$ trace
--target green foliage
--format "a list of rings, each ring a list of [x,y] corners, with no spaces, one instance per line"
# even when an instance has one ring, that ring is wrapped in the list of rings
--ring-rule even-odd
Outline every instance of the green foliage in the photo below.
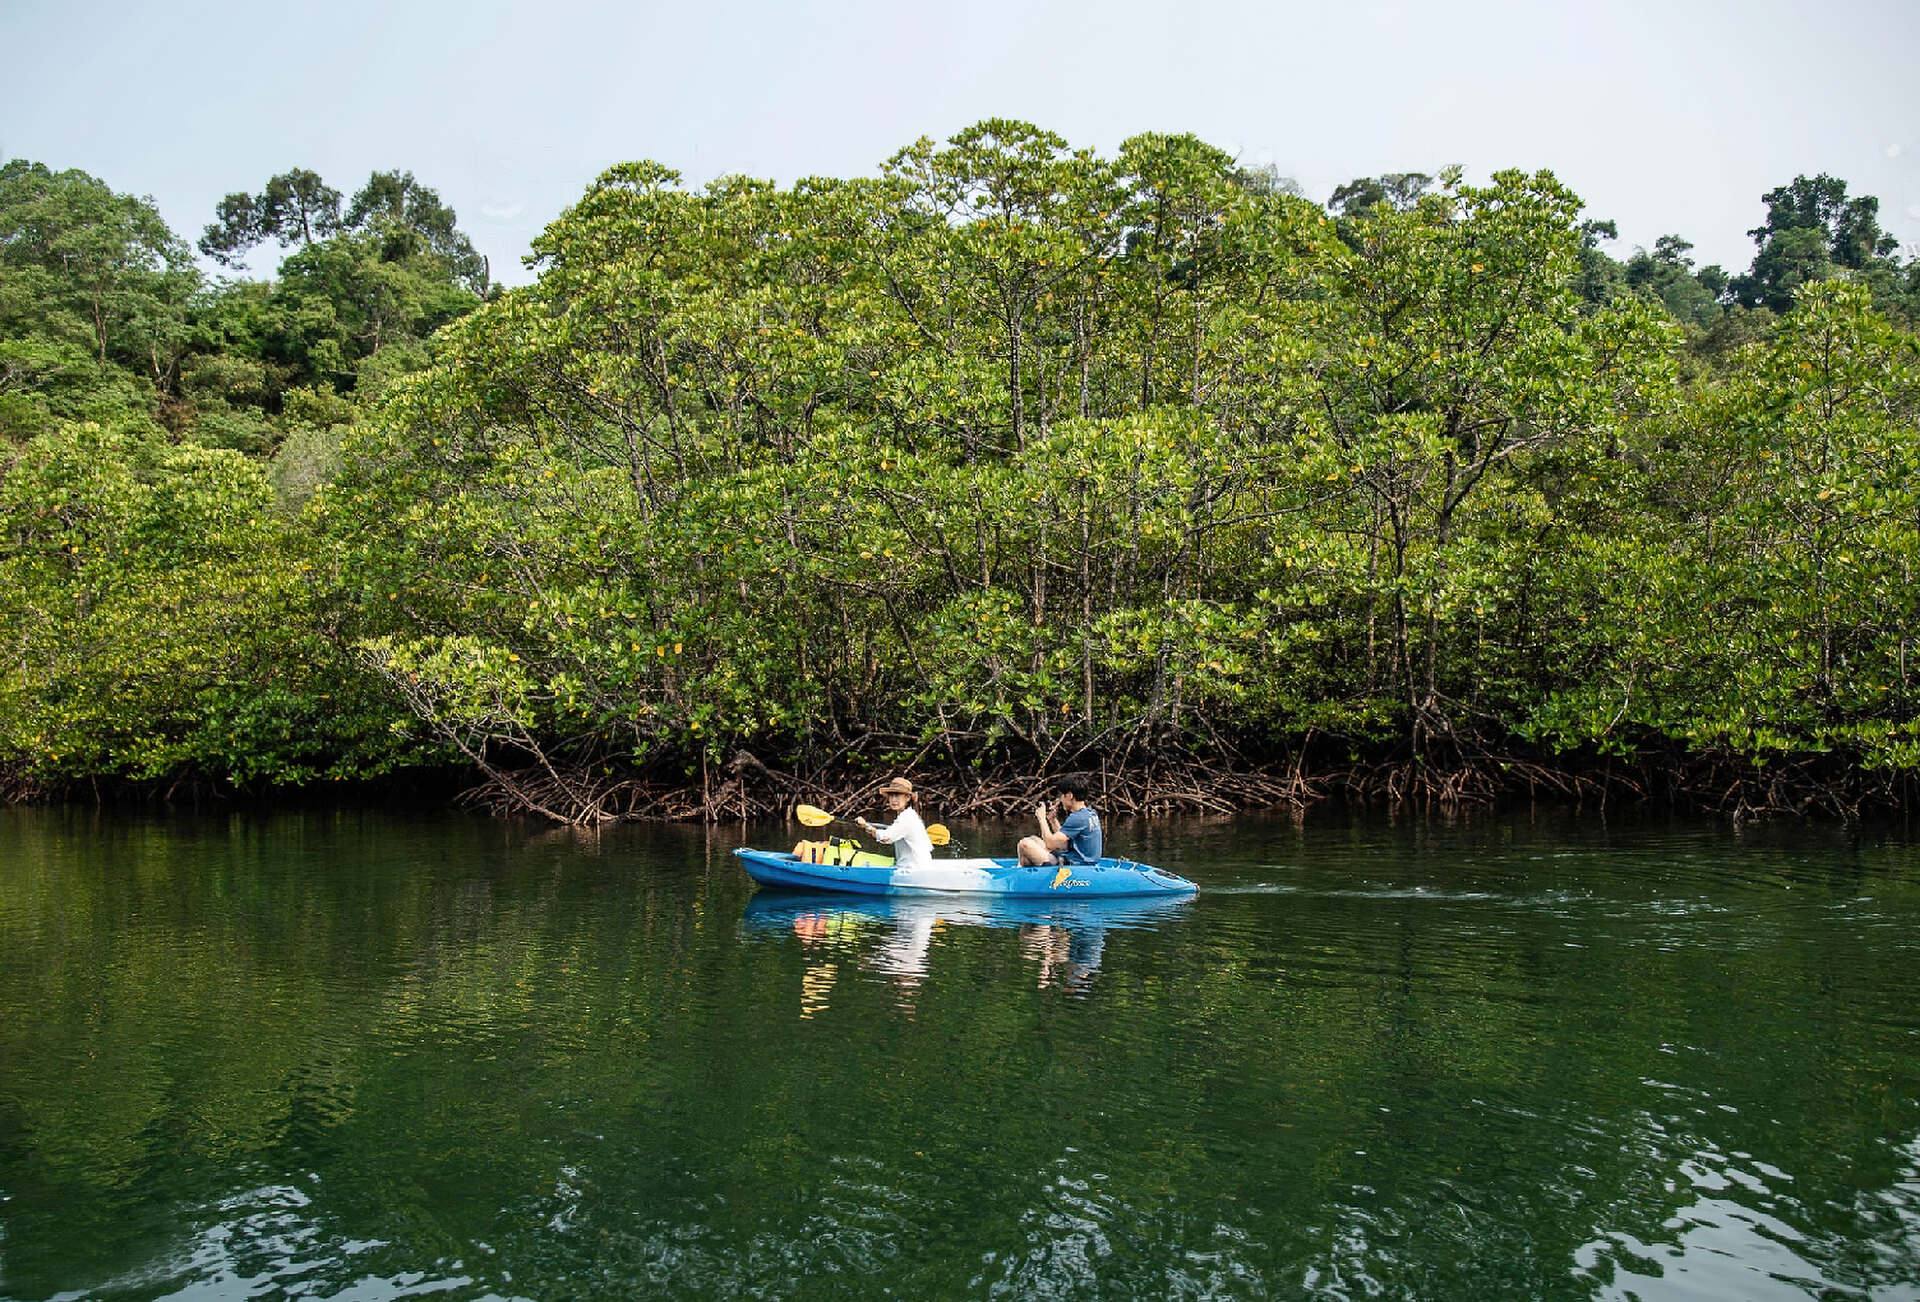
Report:
[[[1891,259],[1898,242],[1881,229],[1878,222],[1879,199],[1871,196],[1848,197],[1846,182],[1824,173],[1812,178],[1802,176],[1762,197],[1769,210],[1765,224],[1749,232],[1759,249],[1750,272],[1733,280],[1732,290],[1739,302],[1751,307],[1764,306],[1776,312],[1785,312],[1803,287],[1837,275],[1856,275],[1876,284],[1882,302],[1897,289],[1897,264]]]
[[[0,339],[0,441],[19,444],[69,421],[89,421],[118,427],[150,425],[153,402],[152,388],[120,368],[103,363],[81,346],[30,334],[24,338]]]
[[[84,173],[15,160],[0,171],[0,438],[20,442],[78,419],[118,428],[164,428],[201,444],[269,456],[289,430],[282,407],[293,388],[318,386],[346,395],[367,381],[375,392],[426,363],[425,338],[477,304],[476,256],[437,196],[404,174],[377,174],[343,222],[339,196],[308,171],[274,177],[260,196],[230,195],[203,246],[230,262],[261,238],[300,244],[275,282],[229,282],[208,288],[148,201],[118,194]]]
[[[173,236],[149,201],[113,193],[107,186],[78,170],[56,173],[39,164],[14,159],[0,171],[0,338],[28,335],[90,349],[101,364],[117,363],[157,384],[168,379],[185,330],[184,307],[195,280],[185,247]]]
[[[1639,249],[1625,266],[1623,278],[1627,288],[1659,301],[1676,320],[1691,327],[1710,328],[1723,312],[1719,299],[1729,285],[1726,275],[1717,265],[1696,272],[1688,252],[1693,246],[1677,235],[1661,236],[1651,253]]]
[[[240,261],[249,250],[264,240],[305,245],[338,232],[341,226],[341,193],[326,185],[316,173],[306,169],[295,169],[271,178],[262,193],[256,196],[241,192],[228,194],[219,204],[215,223],[209,225],[198,244],[201,251],[228,266]]]
[[[486,262],[456,225],[456,213],[440,199],[436,191],[416,181],[411,172],[375,172],[350,203],[344,222],[348,229],[378,236],[383,262],[404,262],[425,255],[444,265],[452,281],[475,294],[486,294],[489,279]]]
[[[1105,158],[1027,123],[998,119],[902,149],[872,178],[773,184],[730,176],[694,191],[656,163],[611,167],[535,242],[536,284],[491,298],[448,209],[407,173],[379,173],[346,207],[311,174],[289,173],[223,215],[223,250],[254,232],[297,244],[271,283],[178,280],[178,245],[91,178],[10,166],[0,255],[28,273],[0,291],[0,425],[14,450],[6,504],[18,667],[0,704],[0,761],[47,776],[201,770],[263,782],[378,769],[411,745],[491,771],[544,770],[543,800],[590,808],[598,780],[639,764],[695,772],[746,747],[776,759],[1035,766],[1177,754],[1391,756],[1435,772],[1515,752],[1805,759],[1897,772],[1915,767],[1915,338],[1899,324],[1914,273],[1887,253],[1872,207],[1827,177],[1775,191],[1754,270],[1732,279],[1670,235],[1619,263],[1599,247],[1615,234],[1549,173],[1397,175],[1342,187],[1333,214],[1192,136],[1142,133]],[[84,212],[121,213],[110,276],[51,253]]]
[[[1858,286],[1812,287],[1769,345],[1745,353],[1740,372],[1672,426],[1647,441],[1611,518],[1598,517],[1572,539],[1566,605],[1581,612],[1552,648],[1566,666],[1566,682],[1536,714],[1534,728],[1564,744],[1595,741],[1626,750],[1647,734],[1756,761],[1839,751],[1868,766],[1910,769],[1920,762],[1920,706],[1911,672],[1920,531],[1920,346],[1875,314]]]
[[[389,344],[415,342],[476,305],[472,293],[451,281],[433,258],[389,258],[395,247],[378,234],[346,234],[302,248],[286,259],[267,305],[271,333],[261,349],[266,358],[282,366],[289,384],[321,384],[343,391],[353,388],[360,364]]]
[[[543,280],[466,320],[442,342],[444,363],[347,447],[347,473],[320,501],[365,583],[366,652],[450,743],[618,759],[764,743],[883,746],[889,756],[1043,756],[1098,747],[1215,745],[1317,727],[1426,746],[1472,725],[1460,677],[1478,666],[1453,633],[1497,617],[1520,557],[1496,536],[1556,457],[1592,455],[1666,383],[1661,326],[1638,307],[1581,312],[1575,200],[1550,177],[1503,174],[1485,190],[1449,182],[1408,212],[1381,207],[1348,226],[1349,248],[1311,204],[1237,185],[1230,158],[1187,137],[1136,137],[1109,165],[1019,123],[994,122],[899,154],[880,185],[771,188],[729,181],[692,196],[651,165],[614,170],[542,238]]]
[[[259,195],[237,192],[225,196],[199,243],[200,250],[225,265],[233,265],[264,240],[303,248],[346,231],[373,238],[381,263],[405,263],[429,257],[443,267],[446,278],[479,296],[488,290],[487,264],[456,225],[457,215],[432,189],[419,183],[410,172],[375,172],[341,214],[342,195],[310,170],[297,168],[271,178]]]
[[[1626,288],[1625,269],[1619,262],[1599,247],[1602,241],[1618,239],[1617,223],[1611,221],[1587,220],[1580,224],[1582,243],[1580,254],[1581,270],[1578,284],[1580,296],[1587,304],[1598,306],[1609,302]]]
[[[1676,236],[1620,269],[1618,297],[1592,294],[1595,230],[1552,176],[1503,173],[1481,188],[1447,175],[1437,188],[1330,223],[1314,206],[1238,183],[1230,158],[1188,137],[1138,136],[1109,163],[1021,123],[995,121],[898,154],[879,183],[718,184],[697,195],[651,164],[613,169],[541,240],[542,278],[444,335],[439,364],[346,449],[347,475],[321,499],[365,583],[365,652],[447,742],[609,762],[772,746],[786,753],[855,747],[890,760],[1044,762],[1087,752],[1257,749],[1316,734],[1447,764],[1514,733],[1560,749],[1630,749],[1661,737],[1750,757],[1835,744],[1789,721],[1832,682],[1756,685],[1755,638],[1704,616],[1729,607],[1730,576],[1679,547],[1775,509],[1759,485],[1729,494],[1692,430],[1749,431],[1761,379],[1748,369],[1699,393],[1682,386],[1675,316],[1750,369],[1718,303],[1718,269],[1696,272]],[[1899,763],[1884,713],[1853,722],[1845,745],[1868,762]],[[1785,545],[1755,540],[1736,553],[1754,587],[1807,583],[1798,571],[1753,566]],[[1677,675],[1649,686],[1644,662],[1658,651]],[[1743,722],[1706,723],[1737,699]]]
[[[1376,177],[1361,177],[1337,187],[1328,200],[1327,207],[1336,214],[1346,217],[1362,216],[1382,204],[1400,211],[1410,210],[1433,185],[1434,177],[1425,173],[1410,172],[1406,173],[1389,173]]]
[[[194,769],[238,782],[289,782],[380,770],[394,753],[384,731],[388,709],[359,690],[321,634],[320,610],[295,538],[269,509],[272,494],[259,467],[232,451],[181,445],[80,425],[34,439],[13,458],[0,482],[0,629],[5,629],[5,668],[0,673],[0,755],[41,781],[108,774],[151,779]]]

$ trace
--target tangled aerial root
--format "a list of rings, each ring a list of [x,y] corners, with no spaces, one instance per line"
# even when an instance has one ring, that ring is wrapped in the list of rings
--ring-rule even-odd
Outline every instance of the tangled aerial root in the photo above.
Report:
[[[743,751],[724,769],[710,773],[700,784],[631,778],[597,784],[573,775],[530,770],[502,773],[462,794],[461,803],[499,815],[539,814],[576,827],[626,820],[744,821],[755,818],[785,818],[801,803],[851,810],[878,806],[873,791],[893,773],[804,774],[776,770]],[[1202,813],[1225,813],[1247,808],[1304,807],[1325,795],[1323,785],[1294,772],[1238,769],[1187,761],[1122,772],[1090,771],[1098,783],[1102,810],[1118,815]],[[1053,794],[1049,775],[1011,773],[987,775],[920,770],[909,774],[941,818],[990,817],[1023,814]]]
[[[1110,767],[1088,766],[1103,813],[1122,816],[1217,815],[1256,809],[1304,810],[1327,799],[1447,812],[1490,807],[1508,800],[1540,800],[1580,807],[1649,801],[1744,822],[1775,817],[1819,817],[1854,822],[1870,814],[1912,810],[1920,793],[1920,773],[1864,770],[1826,756],[1759,767],[1737,757],[1666,754],[1624,761],[1547,764],[1525,757],[1485,755],[1445,764],[1400,760],[1319,767],[1244,764],[1187,756]],[[510,768],[489,762],[483,781],[457,796],[458,803],[501,817],[532,817],[583,830],[626,821],[738,822],[789,818],[800,803],[851,813],[878,810],[877,786],[897,772],[848,763],[812,772],[779,770],[742,750],[729,764],[705,767],[696,782],[680,775],[637,774],[600,764],[543,763]],[[1054,794],[1055,773],[912,766],[905,772],[925,794],[923,809],[934,819],[1020,817]],[[85,799],[102,803],[253,798],[187,772],[149,783],[102,779],[49,784],[0,765],[0,805]]]
[[[1123,769],[1087,769],[1098,787],[1100,809],[1111,815],[1193,815],[1279,808],[1300,811],[1329,798],[1444,811],[1490,807],[1506,800],[1548,800],[1582,807],[1661,799],[1670,805],[1731,818],[1735,823],[1775,816],[1821,816],[1853,821],[1867,810],[1910,808],[1912,779],[1888,774],[1871,780],[1856,770],[1839,773],[1813,763],[1761,769],[1732,760],[1689,758],[1559,767],[1524,758],[1488,756],[1445,765],[1402,761],[1351,765],[1305,772],[1299,767],[1238,766],[1189,757]],[[592,782],[563,772],[558,778],[531,770],[502,775],[466,792],[462,802],[501,815],[535,814],[578,827],[632,820],[727,822],[789,817],[799,803],[850,811],[877,808],[876,789],[893,771],[789,772],[772,767],[743,751],[696,783],[629,776]],[[1022,816],[1053,794],[1053,775],[1011,771],[992,773],[922,768],[906,774],[925,792],[928,815],[944,819]]]

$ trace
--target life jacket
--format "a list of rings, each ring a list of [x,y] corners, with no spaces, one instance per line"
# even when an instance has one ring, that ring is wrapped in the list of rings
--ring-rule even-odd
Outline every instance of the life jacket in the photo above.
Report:
[[[826,838],[818,841],[800,841],[794,847],[793,852],[798,859],[811,864],[842,865],[852,864],[860,851],[858,844],[849,839]]]
[[[885,856],[862,850],[858,842],[843,838],[828,838],[820,841],[799,841],[793,848],[794,855],[803,862],[814,864],[853,866],[890,866],[893,860]]]

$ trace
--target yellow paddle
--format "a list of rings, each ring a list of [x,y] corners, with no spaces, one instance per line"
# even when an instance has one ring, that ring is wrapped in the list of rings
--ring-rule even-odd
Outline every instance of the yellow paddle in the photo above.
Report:
[[[803,804],[796,807],[794,817],[805,826],[817,828],[836,822],[850,822],[850,820],[838,818],[817,807]],[[929,840],[933,846],[944,846],[950,844],[951,836],[948,828],[943,824],[936,823],[926,828]]]

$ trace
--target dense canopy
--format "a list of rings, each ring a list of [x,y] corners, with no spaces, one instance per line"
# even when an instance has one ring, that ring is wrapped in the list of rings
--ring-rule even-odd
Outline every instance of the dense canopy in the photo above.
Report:
[[[1094,767],[1140,803],[1181,799],[1195,773],[1287,773],[1303,793],[1358,773],[1395,794],[1482,798],[1519,783],[1660,782],[1753,805],[1901,798],[1920,759],[1913,629],[1920,626],[1920,264],[1901,260],[1877,225],[1877,204],[1826,175],[1772,191],[1748,272],[1695,268],[1679,235],[1619,262],[1551,173],[1360,177],[1324,208],[1189,135],[1138,135],[1106,158],[1025,123],[993,120],[901,150],[874,177],[688,186],[652,162],[611,167],[535,244],[533,285],[497,293],[447,207],[408,173],[378,173],[351,201],[300,168],[223,202],[200,247],[226,259],[271,239],[289,250],[275,280],[204,282],[151,208],[84,175],[15,162],[0,173],[0,631],[0,765],[22,795],[94,778],[274,785],[451,764],[475,770],[502,804],[574,822],[663,807],[722,813],[781,798],[780,773],[929,772],[958,802],[1006,775]]]

